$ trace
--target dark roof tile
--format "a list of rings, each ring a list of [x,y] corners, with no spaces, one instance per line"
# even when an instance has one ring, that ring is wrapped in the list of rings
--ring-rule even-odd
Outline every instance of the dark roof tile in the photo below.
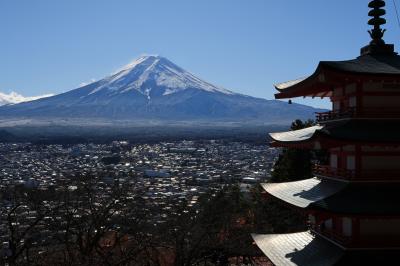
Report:
[[[303,232],[299,233],[289,234],[253,235],[252,236],[258,246],[269,259],[277,266],[299,265],[316,266],[333,265],[342,258],[344,252],[338,247],[324,239],[314,235],[310,232]]]

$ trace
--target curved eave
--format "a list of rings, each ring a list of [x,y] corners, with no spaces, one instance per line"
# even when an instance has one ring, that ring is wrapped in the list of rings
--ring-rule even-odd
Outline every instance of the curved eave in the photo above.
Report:
[[[270,142],[270,146],[272,147],[281,148],[285,148],[304,149],[317,149],[321,147],[317,147],[317,140],[313,141],[310,141],[298,143],[283,143],[274,141]]]
[[[320,63],[314,73],[310,76],[306,78],[296,80],[278,84],[275,85],[275,88],[280,92],[274,95],[277,100],[278,99],[291,98],[304,96],[319,97],[325,97],[330,96],[332,88],[331,84],[326,82],[324,72]]]
[[[354,143],[361,145],[365,145],[375,147],[386,147],[389,145],[394,145],[398,146],[400,145],[399,141],[395,142],[396,141],[368,141],[352,139],[337,139],[325,134],[321,132],[317,136],[301,142],[285,142],[271,141],[270,144],[271,147],[282,148],[306,149],[315,149],[315,150],[331,148],[347,145],[351,140],[353,144]]]
[[[325,179],[312,178],[308,179],[294,182],[278,183],[265,183],[261,185],[266,192],[276,198],[285,202],[289,204],[303,209],[308,207],[312,204],[319,201],[329,197],[337,193],[346,187],[347,183],[343,182]]]
[[[314,127],[310,127],[303,129],[291,131],[281,132],[271,133],[269,134],[273,141],[278,143],[285,144],[299,144],[309,142],[315,138],[317,136],[318,132],[324,128],[324,126],[312,126]]]
[[[350,184],[340,191],[330,196],[312,203],[308,206],[314,210],[323,210],[338,213],[344,215],[361,215],[385,217],[399,217],[400,213],[400,207],[398,203],[400,200],[400,196],[398,192],[400,189],[400,185],[397,183],[382,183],[378,184],[370,183],[361,184]]]
[[[275,98],[279,99],[301,97],[330,97],[332,94],[332,90],[335,86],[339,86],[343,84],[343,82],[354,82],[363,80],[366,81],[400,81],[400,70],[395,71],[394,67],[388,66],[387,72],[382,71],[372,72],[368,67],[372,68],[375,66],[373,61],[367,63],[359,59],[335,62],[325,61],[321,61],[313,74],[307,78],[276,84],[275,87],[280,93],[275,94]]]
[[[343,215],[358,216],[399,217],[400,213],[400,206],[398,203],[400,200],[400,196],[398,192],[400,189],[400,184],[374,183],[359,183],[355,184],[328,179],[311,178],[305,180],[281,183],[268,183],[260,184],[267,194],[289,205],[302,209],[306,209],[312,211],[325,211]]]
[[[274,234],[264,235],[252,234],[255,243],[260,249],[271,261],[275,266],[289,266],[287,265],[310,266],[334,265],[343,257],[344,253],[342,249],[328,241],[315,235],[310,232],[300,232],[302,233],[282,234]]]
[[[277,147],[310,148],[316,149],[334,147],[347,144],[350,141],[354,143],[366,144],[370,146],[376,146],[399,145],[400,124],[397,120],[390,123],[384,120],[377,120],[361,119],[359,120],[350,120],[333,122],[328,124],[315,126],[299,130],[284,132],[271,133],[269,134],[272,140],[272,146]]]

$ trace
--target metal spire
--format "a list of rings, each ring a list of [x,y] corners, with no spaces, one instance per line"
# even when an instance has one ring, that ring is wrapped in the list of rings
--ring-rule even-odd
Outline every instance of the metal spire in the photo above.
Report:
[[[361,55],[381,55],[386,54],[384,55],[394,54],[394,44],[385,44],[383,37],[386,30],[381,28],[382,25],[386,24],[386,19],[381,17],[387,13],[384,8],[386,5],[384,0],[374,0],[369,3],[368,7],[371,9],[368,14],[371,18],[368,22],[369,26],[370,24],[374,28],[368,31],[372,39],[368,46],[361,48]]]
[[[385,9],[382,8],[385,7],[385,1],[381,0],[374,0],[369,3],[368,7],[373,9],[368,14],[371,18],[368,22],[368,24],[374,27],[373,29],[368,31],[372,39],[371,43],[369,44],[374,45],[384,45],[385,43],[383,39],[382,39],[386,30],[385,29],[381,29],[381,25],[387,24],[386,23],[386,19],[382,18],[386,13]]]

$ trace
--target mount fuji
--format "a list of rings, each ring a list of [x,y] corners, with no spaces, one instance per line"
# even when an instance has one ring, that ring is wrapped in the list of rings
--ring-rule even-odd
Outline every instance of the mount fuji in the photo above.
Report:
[[[95,118],[113,121],[143,121],[152,120],[165,122],[172,121],[244,122],[281,123],[285,123],[297,118],[304,119],[313,117],[316,109],[307,106],[296,104],[289,105],[280,101],[262,99],[239,94],[216,86],[204,81],[171,62],[167,59],[159,56],[142,56],[117,72],[105,78],[79,88],[57,95],[28,102],[0,107],[0,118],[13,118],[48,119],[56,121],[57,118],[75,118],[91,120]]]

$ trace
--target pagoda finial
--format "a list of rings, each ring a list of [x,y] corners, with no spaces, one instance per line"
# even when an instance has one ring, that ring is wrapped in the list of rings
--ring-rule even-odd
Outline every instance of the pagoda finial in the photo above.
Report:
[[[386,19],[382,18],[386,13],[385,9],[382,8],[385,7],[385,1],[381,0],[374,0],[369,3],[368,7],[373,9],[367,14],[371,17],[372,17],[368,22],[368,24],[374,27],[373,29],[368,31],[372,39],[371,43],[369,44],[376,45],[381,45],[385,44],[384,40],[382,39],[386,30],[385,29],[381,29],[381,25],[387,24],[386,23]]]
[[[366,46],[361,49],[361,55],[365,55],[369,54],[373,55],[382,54],[394,54],[394,45],[390,44],[385,44],[383,37],[386,30],[381,28],[382,25],[386,24],[386,19],[381,17],[387,13],[384,8],[386,5],[384,0],[372,0],[368,5],[371,9],[368,14],[371,18],[368,22],[369,26],[370,24],[374,28],[368,31],[372,39],[370,43]]]

